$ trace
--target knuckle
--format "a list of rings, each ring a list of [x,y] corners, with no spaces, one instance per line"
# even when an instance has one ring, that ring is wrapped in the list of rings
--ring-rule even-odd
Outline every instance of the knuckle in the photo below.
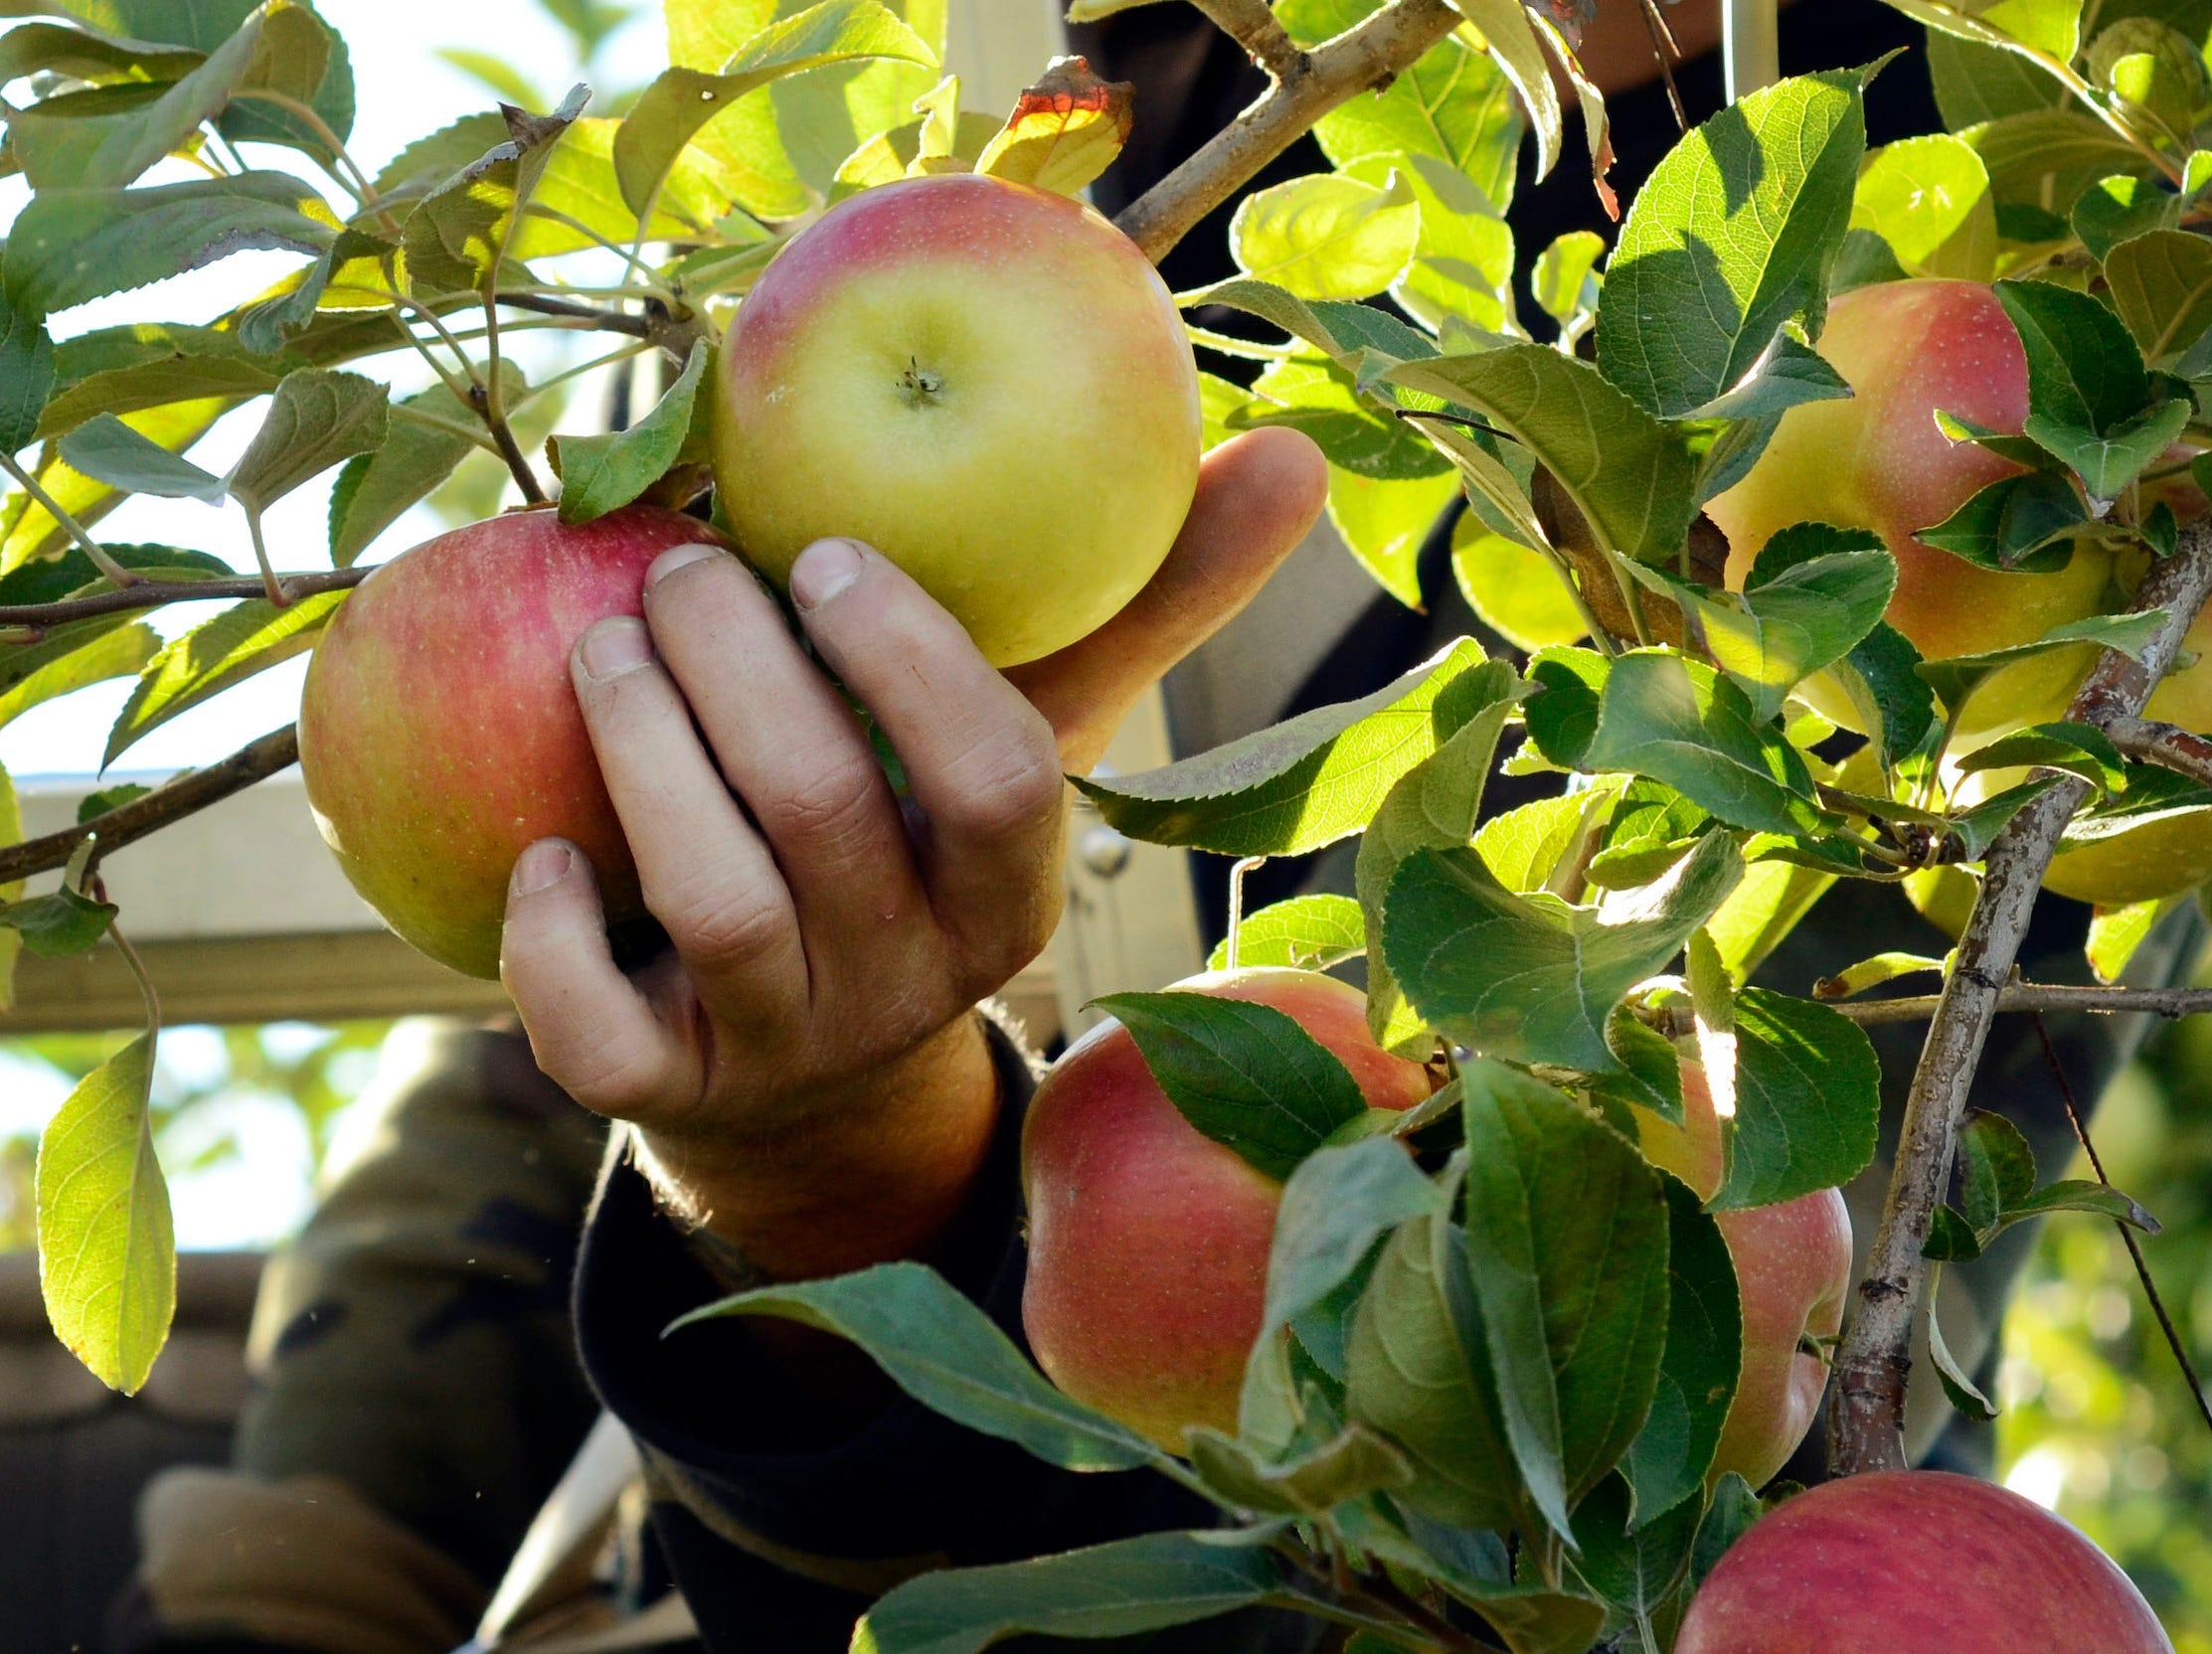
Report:
[[[1051,731],[1039,718],[973,750],[948,789],[951,813],[960,829],[979,836],[996,838],[1026,834],[1057,817],[1065,803],[1065,782]]]
[[[806,840],[818,851],[833,852],[866,836],[876,827],[878,776],[874,769],[853,762],[831,766],[807,777],[803,783],[755,803],[763,829],[774,843]]]
[[[631,1118],[648,1114],[662,1099],[662,1067],[655,1054],[640,1041],[609,1034],[579,1039],[572,1033],[552,1037],[537,1027],[527,1025],[534,1057],[540,1069],[577,1102],[596,1113],[614,1118]]]
[[[660,901],[648,903],[669,933],[680,955],[693,958],[730,959],[765,952],[782,942],[789,920],[780,907],[744,882],[719,877],[673,892]]]

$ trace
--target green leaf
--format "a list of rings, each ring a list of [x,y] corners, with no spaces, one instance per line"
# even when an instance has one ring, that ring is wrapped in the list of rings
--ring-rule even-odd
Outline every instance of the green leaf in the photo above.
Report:
[[[2122,242],[2105,254],[2104,273],[2111,299],[2144,357],[2152,366],[2169,367],[2212,329],[2212,243],[2198,235],[2162,228]]]
[[[2068,97],[2060,83],[2043,69],[2015,53],[1931,29],[1926,40],[1927,61],[1944,126],[1956,131],[2003,116],[2058,107]]]
[[[1382,933],[1384,901],[1392,876],[1408,855],[1418,848],[1462,848],[1472,840],[1498,737],[1512,705],[1512,674],[1505,662],[1490,662],[1482,670],[1489,682],[1482,710],[1459,727],[1430,757],[1404,775],[1385,797],[1361,841],[1355,862],[1355,886],[1363,911],[1368,939],[1368,1021],[1372,1032],[1385,1049],[1396,1051],[1425,1044],[1425,1027],[1410,1011],[1378,944]]]
[[[1243,274],[1277,285],[1306,300],[1359,300],[1387,289],[1413,256],[1420,227],[1420,208],[1409,185],[1398,175],[1381,188],[1337,174],[1316,174],[1248,194],[1238,207],[1230,229],[1232,254]]]
[[[2149,164],[2137,149],[2098,119],[2079,110],[2052,108],[2003,116],[1959,133],[1982,156],[2000,212],[2008,205],[2043,206],[2047,203],[2070,203],[2099,179],[2110,175],[2149,171]]]
[[[95,83],[170,83],[184,77],[205,60],[205,53],[151,41],[119,39],[70,26],[35,23],[10,31],[0,42],[0,80],[14,81],[45,71],[69,79]],[[5,15],[22,15],[26,11],[10,7]],[[47,10],[62,14],[68,9],[57,5]]]
[[[1739,988],[1788,934],[1834,882],[1834,875],[1780,861],[1751,864],[1740,884],[1705,926],[1734,982]]]
[[[1629,988],[1663,968],[1742,877],[1742,861],[1730,837],[1715,833],[1701,842],[1667,880],[1636,903],[1607,910],[1575,908],[1545,893],[1518,897],[1499,884],[1475,851],[1417,850],[1398,868],[1385,897],[1382,933],[1385,958],[1406,997],[1424,1018],[1467,1046],[1504,1060],[1609,1074],[1619,1067],[1605,1037],[1606,1020]]]
[[[1348,1541],[1401,1574],[1427,1579],[1485,1619],[1511,1654],[1585,1654],[1596,1641],[1606,1613],[1601,1605],[1581,1595],[1536,1585],[1510,1583],[1503,1546],[1494,1534],[1448,1527],[1409,1510],[1392,1513],[1395,1520],[1385,1520],[1378,1502],[1344,1507],[1333,1518]]]
[[[1314,346],[1349,372],[1360,373],[1375,356],[1403,362],[1437,355],[1435,343],[1390,313],[1362,303],[1304,299],[1274,283],[1238,276],[1178,295],[1177,304],[1187,310],[1219,304],[1254,315]]]
[[[1624,1478],[1614,1474],[1601,1482],[1578,1513],[1583,1549],[1571,1565],[1576,1575],[1595,1592],[1639,1625],[1648,1625],[1687,1573],[1703,1512],[1700,1503],[1681,1503],[1663,1512],[1646,1514]]]
[[[646,213],[682,152],[700,130],[752,91],[776,80],[822,66],[871,59],[889,59],[936,70],[938,59],[929,43],[895,13],[872,0],[825,0],[767,26],[745,43],[718,75],[679,65],[660,74],[637,99],[614,141],[613,158],[623,200],[636,213]]]
[[[2099,981],[2108,984],[2119,981],[2130,960],[2158,923],[2187,897],[2173,896],[2093,910],[2084,954]]]
[[[2108,1218],[2155,1236],[2162,1228],[2143,1207],[2121,1191],[2108,1185],[2087,1180],[2059,1180],[2022,1198],[2006,1213],[2007,1223],[2060,1211],[2078,1212]]]
[[[17,215],[6,241],[4,291],[14,309],[37,317],[188,271],[240,251],[268,248],[317,254],[336,238],[326,205],[301,181],[283,173],[250,172],[234,176],[128,190],[58,190],[37,194]]]
[[[2119,244],[2151,232],[2173,229],[2180,216],[2180,197],[2152,181],[2127,176],[2117,176],[2102,180],[2082,195],[2074,205],[2071,222],[2074,233],[2093,256],[2102,261]]]
[[[1591,365],[1544,346],[1516,343],[1472,355],[1405,363],[1387,372],[1390,381],[1469,408],[1525,445],[1562,485],[1608,548],[1644,561],[1670,561],[1678,555],[1694,513],[1691,460],[1678,429],[1663,425],[1620,393]]]
[[[1668,1211],[1657,1177],[1635,1148],[1563,1092],[1494,1062],[1480,1060],[1463,1070],[1468,1158],[1465,1224],[1468,1264],[1508,1439],[1534,1502],[1552,1528],[1573,1543],[1566,1513],[1616,1463],[1643,1425],[1655,1392],[1667,1327]]]
[[[1324,1300],[1350,1278],[1385,1235],[1416,1218],[1444,1213],[1446,1194],[1417,1168],[1411,1156],[1394,1140],[1379,1137],[1315,1150],[1289,1175],[1280,1200],[1269,1264],[1266,1306],[1260,1344]]]
[[[0,296],[0,443],[11,455],[35,439],[55,381],[55,346],[43,322]],[[5,262],[5,245],[0,243],[0,264]]]
[[[1932,31],[1943,31],[1966,40],[2065,63],[2079,50],[2083,0],[1894,0],[1899,9],[1927,24]]]
[[[23,562],[0,578],[0,605],[42,604],[83,593],[87,586],[106,590],[104,578],[82,548],[73,544],[55,556]],[[132,572],[166,580],[230,577],[236,573],[228,563],[211,555],[167,546],[108,544],[103,548],[111,560]]]
[[[1741,381],[1787,323],[1801,320],[1816,333],[1829,276],[1849,222],[1854,181],[1865,144],[1861,71],[1837,71],[1786,80],[1722,110],[1675,146],[1637,195],[1611,259],[1596,328],[1598,360],[1607,378],[1655,414],[1678,417],[1711,402]]]
[[[1595,266],[1606,253],[1605,239],[1590,231],[1574,231],[1556,238],[1537,258],[1531,278],[1532,293],[1540,307],[1559,325],[1563,338],[1570,338],[1577,320],[1595,315],[1602,287],[1602,276]]]
[[[1151,771],[1116,778],[1076,778],[1074,785],[1097,805],[1107,824],[1135,839],[1235,855],[1297,854],[1333,842],[1365,827],[1391,786],[1488,702],[1494,680],[1487,674],[1459,683],[1485,663],[1479,646],[1462,639],[1370,697],[1312,711],[1215,749]]]
[[[1695,420],[1748,421],[1744,425],[1727,427],[1723,434],[1731,438],[1725,445],[1717,440],[1701,465],[1698,498],[1707,500],[1727,487],[1754,461],[1772,432],[1760,435],[1749,457],[1741,457],[1740,444],[1749,445],[1751,434],[1792,407],[1817,400],[1846,400],[1852,389],[1821,356],[1786,332],[1780,332],[1737,384],[1692,412]]]
[[[1400,1497],[1407,1507],[1458,1527],[1503,1529],[1524,1521],[1527,1502],[1499,1416],[1461,1232],[1441,1216],[1425,1216],[1401,1225],[1387,1242],[1355,1312],[1347,1352],[1346,1407],[1351,1416],[1381,1431],[1400,1447],[1414,1466],[1415,1479]]]
[[[1709,667],[1669,651],[1637,650],[1616,657],[1605,686],[1597,725],[1579,766],[1643,774],[1670,785],[1718,819],[1740,827],[1787,834],[1817,831],[1825,818],[1813,800],[1811,782],[1800,755],[1770,726],[1758,723],[1751,703],[1735,685]]]
[[[160,636],[143,623],[132,623],[105,632],[25,674],[0,694],[0,726],[4,726],[32,708],[94,683],[137,674],[163,645]]]
[[[2102,791],[2122,791],[2127,783],[2124,757],[2103,731],[2087,725],[2062,722],[2033,726],[1980,747],[1957,760],[1959,773],[1995,768],[2039,765],[2074,773]]]
[[[1964,141],[1946,132],[1889,143],[1870,153],[1855,186],[1850,225],[1881,236],[1907,274],[1988,281],[1996,268],[1998,226],[1986,168],[1980,156]]]
[[[1687,1507],[1693,1527],[1700,1508],[1697,1501],[1736,1391],[1743,1352],[1743,1314],[1736,1270],[1723,1234],[1689,1187],[1669,1175],[1660,1178],[1667,1201],[1669,1286],[1666,1336],[1649,1413],[1619,1466],[1632,1491],[1632,1528],[1639,1530],[1678,1507]],[[1584,1534],[1586,1566],[1597,1537],[1586,1527]]]
[[[1532,656],[1527,675],[1540,692],[1530,699],[1523,714],[1532,742],[1547,760],[1563,769],[1580,768],[1596,731],[1604,687],[1611,674],[1612,657],[1585,648],[1547,648]]]
[[[486,291],[512,256],[520,256],[520,218],[549,167],[555,149],[580,116],[590,90],[580,83],[549,116],[537,116],[503,105],[502,113],[509,136],[421,197],[402,228],[406,286],[418,297]]]
[[[1957,1133],[1962,1203],[1967,1222],[1977,1231],[1992,1231],[2005,1214],[2034,1192],[2037,1172],[2033,1151],[2023,1134],[2000,1114],[1976,1110]]]
[[[1372,155],[1353,164],[1349,171],[1364,182],[1386,184],[1395,169],[1412,191],[1422,214],[1412,261],[1393,283],[1389,295],[1422,326],[1435,330],[1472,327],[1484,333],[1503,333],[1512,326],[1513,236],[1484,187],[1440,160],[1414,151]]]
[[[1691,1573],[1692,1586],[1702,1582],[1726,1553],[1765,1512],[1762,1501],[1743,1476],[1731,1470],[1717,1480],[1693,1550]],[[1778,1502],[1784,1495],[1778,1491]]]
[[[1823,1000],[1846,999],[1909,975],[1944,971],[1947,963],[1943,959],[1900,950],[1892,950],[1879,953],[1859,961],[1832,975],[1820,978],[1814,985],[1814,995]]]
[[[2134,342],[2114,312],[2090,296],[2042,282],[2003,281],[1994,290],[2021,336],[2029,366],[2030,408],[2023,433],[2078,472],[2091,496],[2109,501],[2167,447],[2189,417],[2190,404],[2184,399],[2155,399]]]
[[[2171,139],[2185,142],[2193,134],[2197,113],[2212,96],[2212,83],[2197,43],[2150,16],[2123,17],[2098,33],[2087,52],[2088,79],[2111,94],[2119,109],[2138,123],[2160,128]]]
[[[1452,0],[1455,7],[1480,36],[1500,70],[1511,83],[1538,140],[1534,173],[1539,180],[1548,174],[1559,158],[1562,138],[1562,113],[1550,62],[1532,24],[1532,15],[1516,0]],[[1508,204],[1508,194],[1492,190],[1492,197],[1501,207]]]
[[[77,814],[77,824],[83,826],[90,823],[100,816],[148,794],[153,788],[137,783],[122,783],[87,793],[80,801]]]
[[[18,933],[25,948],[43,958],[69,958],[86,953],[105,936],[118,910],[114,904],[95,901],[66,887],[53,893],[0,906],[0,924]]]
[[[1549,556],[1488,530],[1474,512],[1463,514],[1453,529],[1452,568],[1461,593],[1477,616],[1515,645],[1530,650],[1578,641],[1588,631],[1564,572]]]
[[[1833,1008],[1759,988],[1746,988],[1736,997],[1736,1109],[1726,1181],[1709,1204],[1713,1211],[1741,1210],[1776,1204],[1850,1181],[1873,1160],[1880,1107],[1881,1066],[1864,1031]]]
[[[1452,467],[1421,433],[1393,414],[1397,405],[1385,391],[1380,403],[1361,395],[1351,374],[1325,357],[1299,354],[1276,360],[1253,383],[1255,398],[1226,420],[1231,430],[1280,424],[1302,430],[1313,439],[1333,466],[1376,480],[1406,480],[1446,475]],[[1424,490],[1424,531],[1436,515]]]
[[[2002,478],[1975,491],[1947,520],[1921,531],[1919,539],[1977,567],[1998,572],[2056,573],[2064,569],[2073,555],[2075,532],[2091,519],[2070,479],[2046,470]]]
[[[230,484],[144,435],[110,414],[100,414],[63,438],[60,444],[61,457],[77,471],[121,491],[218,503],[228,498]]]
[[[445,47],[434,50],[435,57],[481,83],[503,100],[525,108],[541,107],[548,100],[543,90],[506,60],[494,53],[462,48]]]
[[[978,1306],[933,1270],[917,1262],[899,1260],[837,1277],[753,1289],[691,1312],[671,1324],[669,1334],[697,1321],[724,1315],[766,1315],[833,1333],[861,1347],[908,1396],[958,1423],[1021,1446],[1050,1464],[1077,1471],[1115,1470],[1162,1462],[1160,1450],[1124,1427],[1069,1399],[1050,1385]]]
[[[1941,1325],[1939,1288],[1941,1265],[1931,1265],[1927,1296],[1927,1315],[1930,1353],[1944,1393],[1954,1408],[1969,1419],[1986,1423],[1997,1417],[1997,1409],[1973,1383],[1949,1350]]]
[[[278,609],[262,598],[244,600],[167,643],[149,662],[110,731],[100,764],[103,770],[131,745],[158,727],[241,682],[311,648],[349,591],[342,589],[314,593]]]
[[[881,1597],[853,1629],[852,1654],[971,1654],[1024,1631],[1052,1638],[1092,1639],[1124,1637],[1217,1616],[1258,1603],[1280,1589],[1276,1569],[1265,1551],[1224,1534],[1168,1533],[1140,1536],[1083,1550],[991,1567],[936,1571],[920,1574]]]
[[[1280,1461],[1269,1462],[1240,1440],[1203,1425],[1190,1430],[1190,1461],[1193,1469],[1215,1495],[1236,1510],[1258,1514],[1319,1516],[1350,1499],[1402,1487],[1412,1480],[1413,1470],[1402,1453],[1374,1431],[1354,1423],[1323,1444]]]
[[[1123,1022],[1156,1081],[1187,1120],[1202,1133],[1231,1148],[1266,1175],[1282,1180],[1336,1129],[1366,1110],[1360,1087],[1340,1061],[1288,1015],[1268,1005],[1185,992],[1108,994],[1092,1003]]]
[[[286,376],[276,389],[263,421],[231,475],[230,492],[252,511],[259,512],[324,470],[352,456],[380,447],[389,429],[389,386],[357,374],[305,368]]]
[[[693,424],[696,396],[712,353],[704,340],[694,344],[682,373],[647,415],[620,433],[556,438],[561,489],[558,514],[564,523],[587,523],[634,501],[674,466]]]
[[[1420,607],[1419,559],[1421,549],[1459,489],[1456,479],[1449,474],[1409,481],[1378,481],[1332,465],[1328,473],[1327,516],[1356,560],[1383,588],[1409,607]]]
[[[1320,971],[1363,952],[1366,945],[1363,915],[1356,900],[1331,894],[1314,894],[1275,903],[1244,917],[1237,932],[1237,962],[1240,967],[1275,966]],[[1206,968],[1218,971],[1229,967],[1229,943],[1226,937],[1213,951]]]
[[[166,86],[157,97],[102,113],[58,113],[39,105],[13,115],[8,124],[9,141],[35,191],[122,188],[188,141],[203,123],[218,116],[236,96],[258,89],[307,99],[320,83],[329,58],[330,33],[311,11],[288,0],[269,0],[195,68]]]
[[[1475,849],[1496,879],[1508,890],[1524,894],[1545,887],[1584,842],[1596,820],[1613,804],[1613,789],[1601,784],[1562,795],[1534,800],[1486,820],[1475,835]]]
[[[2118,649],[2136,659],[2166,618],[2163,609],[2137,613],[2093,617],[2055,627],[2033,642],[1976,655],[1920,663],[1916,670],[1946,707],[1957,713],[1991,674],[2016,661],[2082,642]]]
[[[153,1152],[149,1100],[155,1040],[150,1033],[137,1037],[79,1083],[41,1137],[36,1176],[41,1286],[49,1318],[60,1340],[103,1383],[127,1395],[141,1389],[166,1338],[175,1303],[175,1248],[167,1190]]]
[[[437,489],[476,446],[468,437],[403,416],[391,418],[385,440],[372,451],[355,455],[345,463],[333,485],[328,514],[330,553],[334,567],[351,567],[368,547],[412,507]],[[442,383],[402,401],[401,407],[425,413],[455,424],[465,424],[477,415]],[[502,375],[503,384],[520,385],[520,375],[509,372]]]

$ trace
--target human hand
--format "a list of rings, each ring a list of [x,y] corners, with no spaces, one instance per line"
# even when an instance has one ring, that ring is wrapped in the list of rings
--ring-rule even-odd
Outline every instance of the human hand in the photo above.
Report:
[[[598,761],[670,951],[632,975],[614,963],[590,867],[573,844],[544,839],[518,859],[510,889],[501,968],[543,1070],[588,1107],[638,1127],[640,1155],[666,1202],[732,1242],[771,1276],[811,1276],[925,1251],[957,1214],[989,1144],[998,1100],[987,1050],[970,1010],[1040,952],[1059,916],[1067,771],[1086,772],[1140,693],[1242,606],[1313,523],[1326,483],[1319,452],[1300,434],[1265,429],[1226,442],[1207,457],[1190,517],[1160,573],[1112,622],[1059,654],[1000,675],[950,617],[892,564],[849,541],[817,543],[794,566],[790,588],[808,643],[881,727],[905,767],[913,809],[902,812],[859,720],[747,569],[716,548],[666,552],[648,572],[643,620],[602,620],[578,643],[572,677]]]

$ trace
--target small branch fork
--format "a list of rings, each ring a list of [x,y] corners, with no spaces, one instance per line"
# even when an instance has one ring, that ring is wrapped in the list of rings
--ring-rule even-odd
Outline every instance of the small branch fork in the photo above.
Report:
[[[1905,1467],[1903,1419],[1914,1310],[1927,1281],[1922,1248],[1948,1182],[1969,1085],[2016,958],[2041,884],[2067,823],[2089,794],[2089,783],[2068,775],[2016,814],[1989,850],[1982,887],[1958,945],[1908,1094],[1895,1164],[1854,1317],[1838,1354],[1829,1406],[1830,1465],[1837,1475]],[[2167,617],[2138,660],[2107,649],[2068,711],[2068,719],[2105,729],[2137,720],[2151,688],[2173,663],[2186,631],[2212,591],[2212,521],[2184,529],[2176,554],[2156,564],[2137,594],[2136,610],[2164,609]]]
[[[2212,786],[2212,739],[2166,724],[2133,717],[2116,717],[2105,725],[2105,732],[2124,755],[2176,771],[2204,785]]]
[[[1241,44],[1271,75],[1271,86],[1231,124],[1125,210],[1114,222],[1156,263],[1214,209],[1225,201],[1331,109],[1359,91],[1382,87],[1452,31],[1461,17],[1446,0],[1393,0],[1356,27],[1301,54],[1268,14],[1263,0],[1199,0],[1200,9]]]

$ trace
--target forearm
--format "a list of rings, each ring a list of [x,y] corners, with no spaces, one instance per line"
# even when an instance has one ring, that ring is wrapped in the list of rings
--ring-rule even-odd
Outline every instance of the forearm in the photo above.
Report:
[[[671,1216],[734,1247],[753,1269],[768,1279],[801,1279],[839,1273],[898,1258],[933,1259],[969,1201],[988,1157],[1002,1102],[1001,1086],[979,1018],[960,1017],[894,1065],[853,1081],[768,1128],[637,1134],[636,1159]]]

